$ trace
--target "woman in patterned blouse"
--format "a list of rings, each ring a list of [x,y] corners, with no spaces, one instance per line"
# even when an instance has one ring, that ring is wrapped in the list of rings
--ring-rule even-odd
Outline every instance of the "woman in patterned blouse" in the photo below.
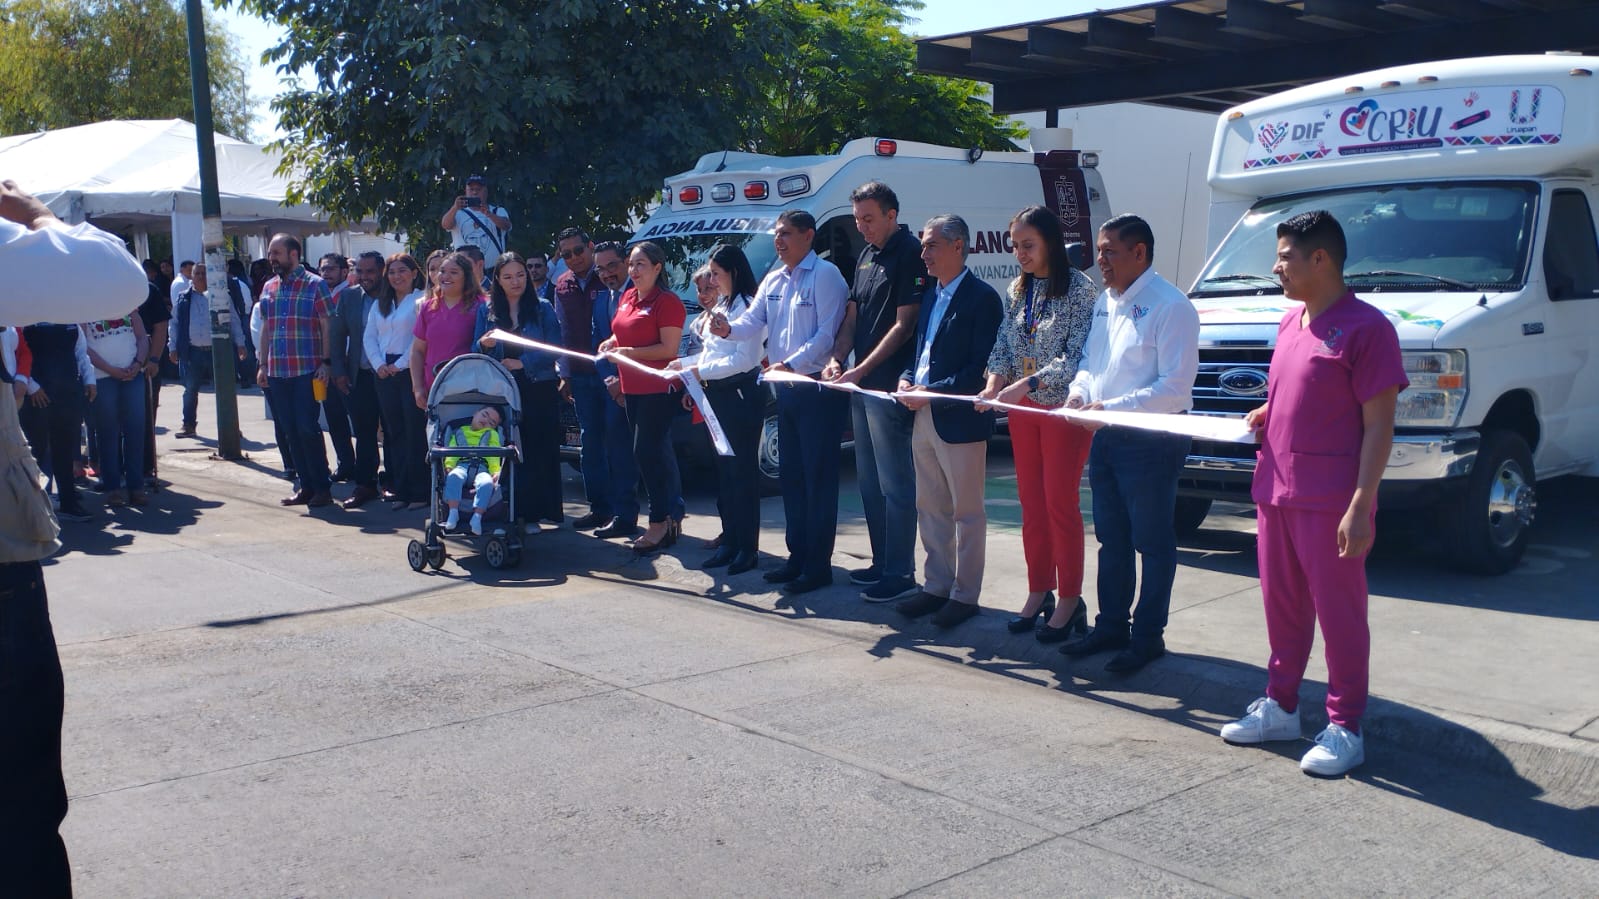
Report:
[[[1064,405],[1068,387],[1079,366],[1090,327],[1097,291],[1092,281],[1070,264],[1058,217],[1042,206],[1023,209],[1010,223],[1010,234],[1022,273],[1009,287],[1009,306],[988,361],[988,381],[981,397],[1033,408],[1054,409]],[[1039,642],[1054,643],[1086,630],[1086,611],[1081,598],[1084,560],[1084,529],[1078,489],[1093,434],[1057,416],[1012,413],[1009,422],[1022,516],[1023,543],[1030,590],[1021,615],[1008,622],[1014,634],[1034,629],[1040,617],[1048,623],[1036,632]],[[1055,590],[1062,599],[1057,607]]]

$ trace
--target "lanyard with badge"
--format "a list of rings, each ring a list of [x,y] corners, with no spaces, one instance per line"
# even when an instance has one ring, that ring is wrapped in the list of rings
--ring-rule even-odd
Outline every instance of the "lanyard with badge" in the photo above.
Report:
[[[1035,333],[1047,309],[1048,303],[1048,296],[1039,298],[1039,304],[1035,314],[1034,304],[1035,294],[1039,281],[1036,277],[1029,279],[1024,308],[1023,334],[1028,352],[1021,358],[1022,378],[1030,377],[1038,371],[1037,358],[1032,349]]]

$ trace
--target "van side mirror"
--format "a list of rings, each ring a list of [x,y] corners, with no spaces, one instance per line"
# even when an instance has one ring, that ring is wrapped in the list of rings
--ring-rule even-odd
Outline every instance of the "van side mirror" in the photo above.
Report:
[[[1090,255],[1086,244],[1076,241],[1065,243],[1065,249],[1069,260],[1074,268],[1086,271],[1090,265]]]

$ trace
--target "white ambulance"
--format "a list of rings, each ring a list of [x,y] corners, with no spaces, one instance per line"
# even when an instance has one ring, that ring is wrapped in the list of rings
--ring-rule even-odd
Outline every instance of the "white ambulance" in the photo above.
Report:
[[[728,151],[704,155],[693,169],[665,180],[661,204],[636,231],[630,242],[651,241],[663,246],[669,258],[669,284],[685,302],[691,317],[700,311],[690,277],[717,244],[730,243],[743,249],[758,279],[778,265],[771,237],[779,212],[799,208],[812,214],[818,224],[814,248],[820,257],[838,266],[849,282],[865,242],[854,224],[850,193],[871,180],[883,181],[895,191],[901,206],[898,221],[915,232],[933,215],[952,212],[963,217],[973,233],[968,268],[1003,294],[1020,273],[1007,232],[1012,217],[1026,206],[1042,204],[1059,214],[1067,240],[1091,248],[1097,226],[1111,215],[1095,153],[1070,149],[1069,129],[1034,130],[1031,151],[990,152],[871,137],[850,141],[835,155],[784,157]],[[778,461],[775,416],[771,414],[761,445],[761,466],[766,490],[775,493]],[[683,447],[684,442],[703,443],[703,430],[678,429],[679,454],[703,455],[700,447]],[[699,352],[696,342],[686,332],[684,354]],[[1089,265],[1090,250],[1080,264]]]
[[[1403,66],[1326,81],[1241,105],[1220,117],[1211,158],[1212,235],[1228,230],[1190,291],[1203,323],[1195,411],[1236,416],[1264,402],[1270,351],[1287,304],[1272,273],[1278,222],[1303,211],[1328,208],[1340,220],[1349,239],[1346,280],[1359,296],[1383,309],[1398,330],[1411,387],[1399,396],[1396,437],[1378,505],[1423,524],[1463,567],[1492,575],[1513,569],[1526,547],[1539,482],[1561,474],[1599,474],[1599,249],[1593,212],[1599,203],[1599,58],[1551,55],[1464,59]],[[1247,499],[1254,450],[1196,442],[1181,484],[1180,525],[1197,528],[1212,499]]]

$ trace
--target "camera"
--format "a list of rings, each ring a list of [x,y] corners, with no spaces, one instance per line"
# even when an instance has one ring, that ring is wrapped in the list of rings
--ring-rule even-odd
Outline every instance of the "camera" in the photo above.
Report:
[[[464,200],[465,207],[472,208],[482,207],[483,203],[483,199],[480,197],[466,197]]]

